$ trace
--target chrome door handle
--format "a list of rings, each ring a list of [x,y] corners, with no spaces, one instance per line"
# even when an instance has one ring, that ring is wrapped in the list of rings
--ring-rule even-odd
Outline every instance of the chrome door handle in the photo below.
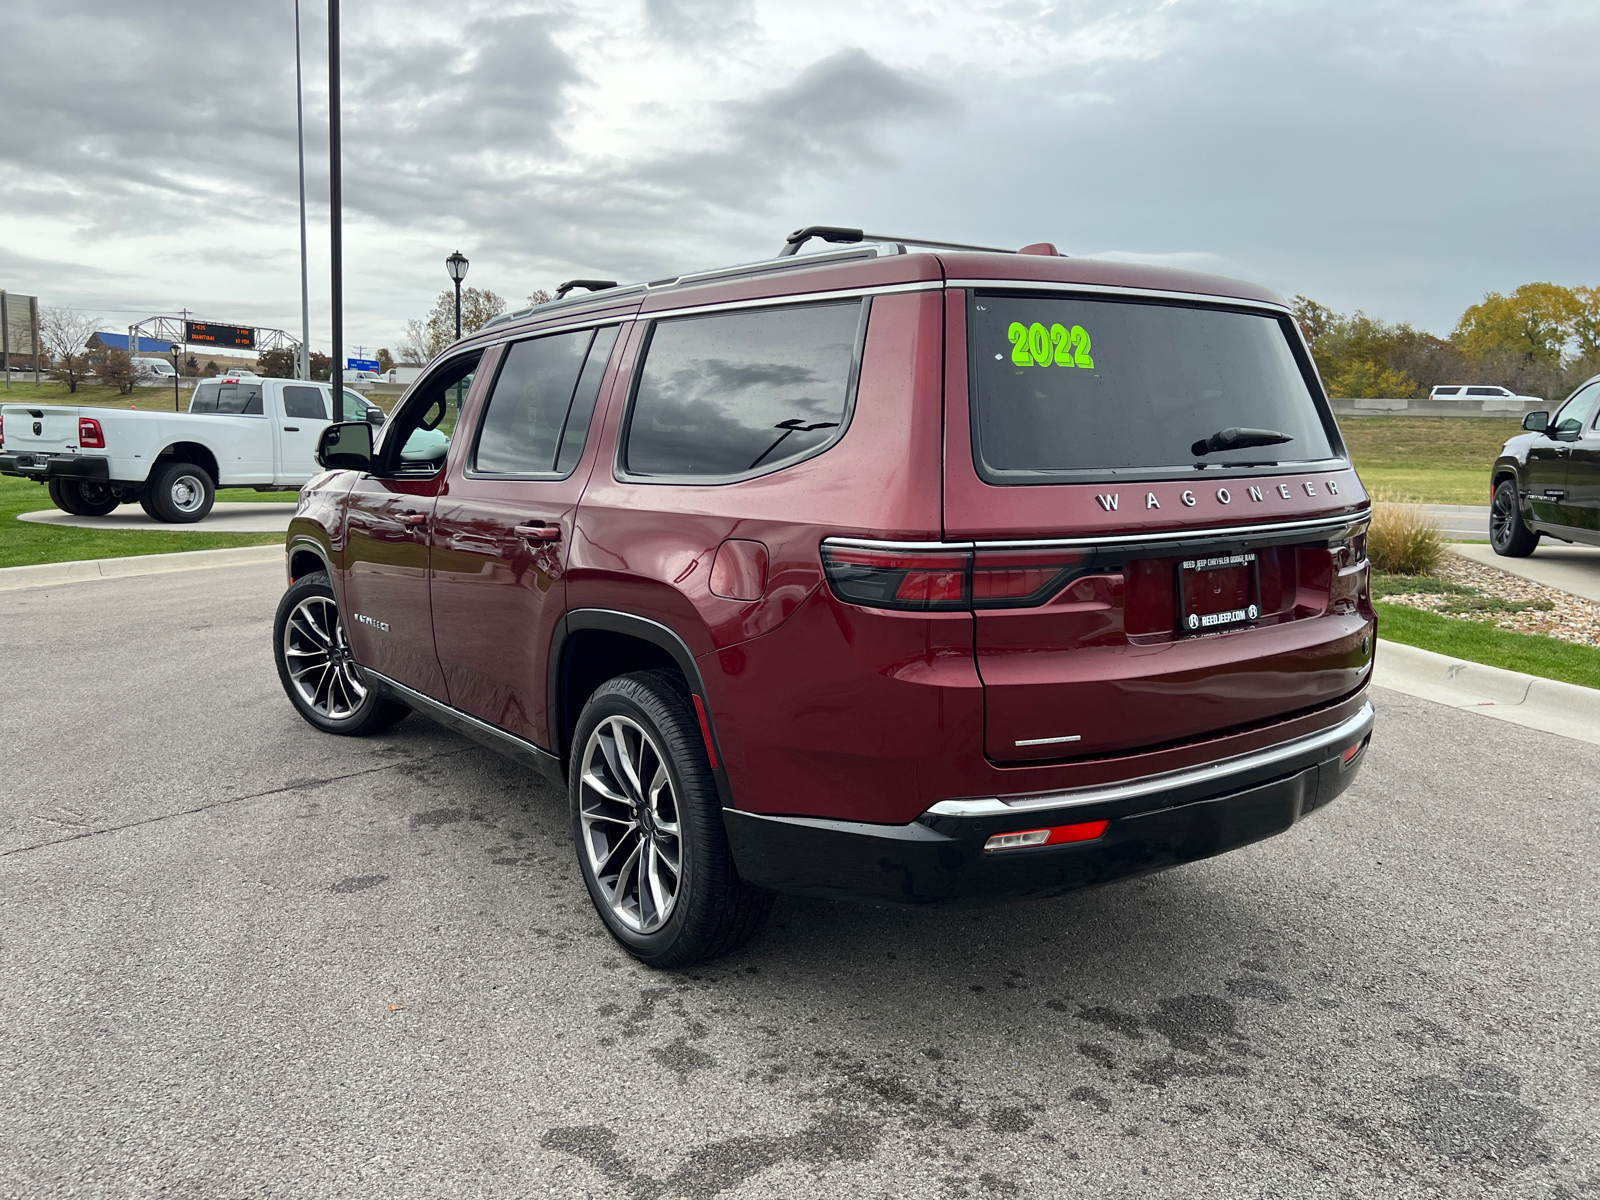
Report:
[[[519,536],[535,541],[548,542],[558,541],[561,537],[560,525],[548,524],[533,525],[527,524],[515,526],[513,532]]]
[[[427,515],[423,513],[405,513],[400,516],[399,520],[402,525],[413,528],[422,526],[426,524],[428,519]]]

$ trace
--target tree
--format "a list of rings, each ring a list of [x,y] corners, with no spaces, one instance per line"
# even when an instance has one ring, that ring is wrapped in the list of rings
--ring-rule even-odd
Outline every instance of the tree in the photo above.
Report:
[[[310,373],[313,380],[326,381],[330,379],[332,362],[331,356],[317,352],[312,352],[310,356]]]
[[[208,361],[202,373],[204,377],[209,378],[217,376],[220,372],[218,365],[214,360]]]
[[[1571,333],[1576,345],[1576,354],[1582,360],[1592,360],[1600,356],[1600,287],[1580,287],[1572,289],[1575,302],[1574,313],[1571,323]]]
[[[1553,283],[1526,283],[1507,296],[1490,291],[1481,302],[1468,308],[1463,314],[1451,339],[1469,358],[1480,359],[1495,350],[1512,350],[1528,361],[1559,367],[1567,341],[1573,336],[1575,323],[1581,319],[1583,306],[1573,290]]]
[[[102,385],[117,386],[120,395],[130,395],[135,386],[143,380],[144,372],[126,350],[111,350],[104,359],[94,367],[93,374]]]
[[[551,302],[553,298],[553,294],[545,289],[537,289],[528,296],[528,305],[529,307],[545,304]]]
[[[54,378],[68,384],[69,393],[75,394],[79,383],[89,375],[90,369],[85,343],[98,331],[100,320],[70,308],[53,307],[43,309],[40,314],[40,340],[52,363],[51,372]]]
[[[199,372],[199,364],[197,359],[193,354],[189,354],[184,361],[184,367],[192,377]]]
[[[377,353],[377,357],[380,372],[386,373],[394,368],[395,362],[391,351],[387,348],[380,348]]]
[[[443,289],[432,310],[424,320],[407,320],[405,338],[397,345],[405,361],[421,363],[429,361],[455,341],[455,295],[453,289]],[[506,309],[506,301],[491,290],[467,287],[461,292],[461,331],[463,336],[476,331]]]
[[[297,360],[298,356],[297,351],[291,349],[263,350],[258,356],[256,369],[265,378],[296,378],[298,366]]]

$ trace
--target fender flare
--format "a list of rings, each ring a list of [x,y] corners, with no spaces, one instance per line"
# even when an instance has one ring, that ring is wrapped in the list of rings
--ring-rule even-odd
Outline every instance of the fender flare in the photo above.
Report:
[[[561,620],[552,639],[547,672],[547,705],[554,721],[559,719],[562,659],[569,634],[580,630],[594,629],[630,635],[658,646],[670,656],[683,673],[693,696],[713,763],[713,773],[723,808],[735,807],[725,769],[725,761],[717,735],[709,697],[697,662],[686,641],[668,626],[644,617],[608,609],[583,608],[569,611]]]

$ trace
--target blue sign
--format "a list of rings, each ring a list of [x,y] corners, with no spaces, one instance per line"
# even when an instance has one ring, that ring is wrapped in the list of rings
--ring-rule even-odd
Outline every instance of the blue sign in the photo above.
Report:
[[[365,370],[377,373],[381,367],[377,359],[368,359],[348,358],[347,363],[347,369],[356,370]]]

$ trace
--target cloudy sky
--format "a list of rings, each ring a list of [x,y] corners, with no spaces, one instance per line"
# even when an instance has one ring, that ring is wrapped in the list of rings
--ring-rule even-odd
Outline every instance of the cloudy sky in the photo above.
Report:
[[[649,0],[528,4],[344,1],[347,344],[392,345],[446,283],[442,259],[457,247],[473,260],[468,281],[516,300],[572,276],[643,279],[772,254],[792,227],[819,222],[1002,246],[1051,239],[1067,254],[1117,256],[1214,270],[1447,333],[1466,304],[1529,280],[1600,285],[1600,107],[1594,82],[1600,6],[1591,0],[1067,0],[885,0],[875,3]],[[185,307],[213,320],[299,329],[293,0],[211,5],[91,0],[7,0],[0,89],[0,285],[104,316],[106,328]],[[304,5],[313,345],[327,346],[326,0]]]

